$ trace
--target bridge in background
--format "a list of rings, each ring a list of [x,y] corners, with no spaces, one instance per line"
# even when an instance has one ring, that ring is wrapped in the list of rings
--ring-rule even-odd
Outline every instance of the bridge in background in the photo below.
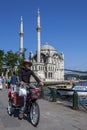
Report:
[[[68,74],[72,74],[75,75],[73,74],[80,75],[87,75],[87,71],[83,71],[70,69],[64,69],[65,73],[65,75]]]
[[[83,73],[87,74],[87,71],[83,71],[77,70],[68,69],[64,69],[65,71],[77,73]]]

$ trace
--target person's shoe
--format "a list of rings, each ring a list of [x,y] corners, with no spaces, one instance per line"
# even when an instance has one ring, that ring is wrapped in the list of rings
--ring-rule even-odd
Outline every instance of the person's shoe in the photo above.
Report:
[[[19,119],[23,119],[24,115],[24,112],[19,112],[19,117],[18,115]]]

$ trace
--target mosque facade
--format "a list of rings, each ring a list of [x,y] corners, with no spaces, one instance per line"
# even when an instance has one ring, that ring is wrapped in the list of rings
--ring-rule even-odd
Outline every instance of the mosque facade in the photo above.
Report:
[[[55,82],[53,81],[63,81],[64,79],[64,54],[62,53],[58,53],[52,46],[47,43],[41,47],[40,54],[40,62],[37,62],[37,54],[32,54],[34,53],[30,52],[30,60],[31,60],[33,64],[32,66],[32,70],[38,75],[40,79],[44,81],[49,81],[47,82],[51,81]]]
[[[32,52],[29,53],[29,59],[32,63],[32,67],[31,68],[38,76],[42,81],[52,82],[53,80],[53,82],[58,81],[63,81],[64,79],[64,55],[63,53],[59,53],[55,48],[46,42],[43,46],[41,46],[40,35],[41,31],[40,22],[40,12],[38,8],[37,23],[37,29],[36,27],[37,35],[37,50],[35,54]],[[23,47],[23,22],[21,18],[22,24],[22,25],[20,25],[20,50],[21,54],[23,49],[24,51]],[[22,42],[22,46],[21,44]]]

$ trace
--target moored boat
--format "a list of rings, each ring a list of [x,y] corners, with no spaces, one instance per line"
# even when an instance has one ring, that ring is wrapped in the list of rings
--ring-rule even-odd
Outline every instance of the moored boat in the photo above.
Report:
[[[74,86],[73,88],[69,89],[65,88],[67,89],[57,89],[58,91],[57,92],[61,95],[71,95],[69,96],[73,95],[74,91],[76,90],[78,94],[78,96],[87,96],[87,86]]]

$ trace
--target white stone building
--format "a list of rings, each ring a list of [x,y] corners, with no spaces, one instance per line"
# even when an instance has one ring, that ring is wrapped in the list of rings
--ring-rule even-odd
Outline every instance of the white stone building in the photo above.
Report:
[[[50,44],[49,46],[47,42],[46,44],[41,47],[40,52],[40,62],[37,62],[37,54],[32,54],[34,53],[30,52],[30,60],[31,60],[33,64],[32,66],[32,70],[34,70],[34,72],[44,81],[49,81],[47,82],[51,81],[55,82],[53,81],[63,81],[64,79],[64,54],[62,53],[58,53]]]
[[[38,8],[37,23],[37,29],[36,27],[37,35],[37,49],[36,54],[32,54],[34,53],[30,52],[29,58],[32,62],[33,64],[31,68],[41,79],[41,80],[45,81],[49,81],[47,82],[51,81],[55,82],[56,81],[63,81],[64,79],[64,54],[62,53],[57,52],[54,47],[53,47],[47,43],[45,45],[41,46],[40,33],[41,29],[40,24],[40,12]],[[23,46],[23,33],[24,35],[23,28],[23,23],[22,18],[21,16],[20,29],[20,56],[22,53],[22,56],[24,52],[22,51],[24,51]]]

